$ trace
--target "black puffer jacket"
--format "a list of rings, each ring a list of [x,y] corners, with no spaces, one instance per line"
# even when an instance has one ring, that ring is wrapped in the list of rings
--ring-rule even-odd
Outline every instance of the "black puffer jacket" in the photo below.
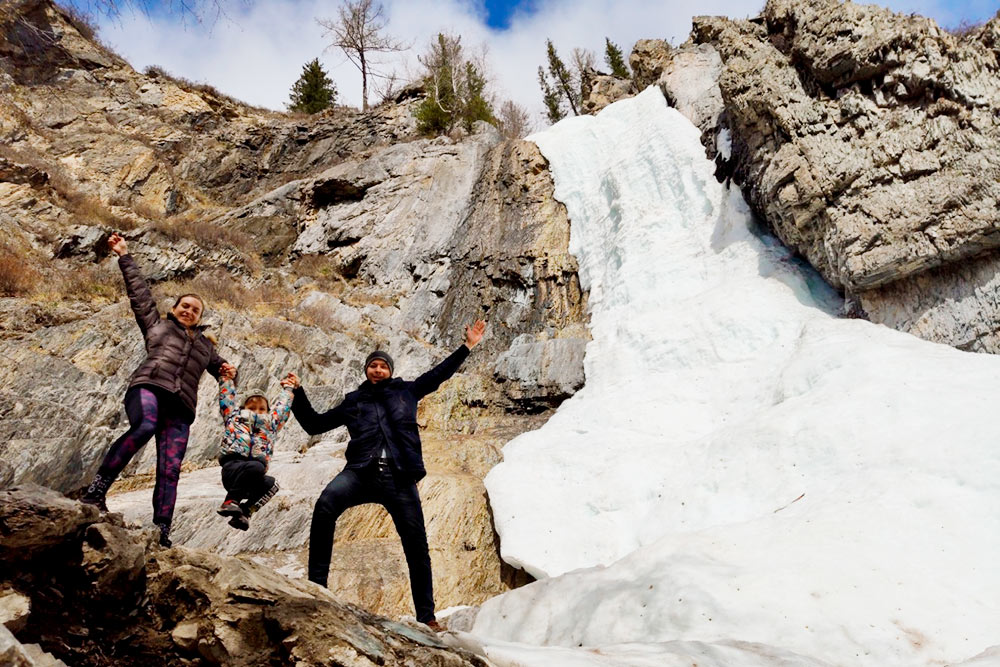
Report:
[[[351,438],[346,451],[347,468],[361,468],[369,464],[376,455],[380,445],[384,443],[398,469],[416,481],[426,476],[416,418],[418,401],[433,391],[454,374],[469,354],[470,349],[463,344],[459,349],[431,370],[412,381],[394,378],[373,384],[366,380],[356,391],[348,393],[340,404],[321,415],[314,410],[301,386],[295,390],[292,411],[301,426],[308,434],[318,434],[346,424]]]
[[[135,317],[144,337],[147,356],[133,374],[130,380],[129,388],[141,385],[152,385],[176,394],[190,411],[192,419],[196,409],[198,386],[201,375],[206,369],[217,379],[221,365],[226,362],[217,354],[213,342],[204,335],[205,326],[194,327],[189,331],[170,314],[165,318],[161,318],[150,290],[132,257],[126,254],[119,258],[119,265],[125,280],[125,285]]]

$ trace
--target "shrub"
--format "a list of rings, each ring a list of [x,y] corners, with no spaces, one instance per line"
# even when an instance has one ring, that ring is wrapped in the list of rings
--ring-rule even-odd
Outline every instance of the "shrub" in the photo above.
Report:
[[[112,261],[101,264],[89,264],[77,265],[65,264],[58,269],[52,281],[61,297],[90,301],[114,302],[122,299],[125,295],[123,280],[117,267]]]
[[[968,20],[963,20],[957,25],[952,27],[946,28],[946,31],[955,36],[961,38],[963,38],[971,34],[984,25],[983,21],[976,22],[972,22]]]
[[[172,296],[187,292],[198,293],[205,301],[206,309],[218,308],[234,310],[245,314],[272,315],[285,312],[292,303],[293,298],[288,289],[281,285],[262,284],[252,287],[246,286],[236,277],[221,269],[215,269],[201,272],[188,281],[170,281],[162,283],[155,288],[156,294]]]
[[[435,135],[446,134],[461,125],[468,133],[476,121],[484,121],[496,124],[491,102],[486,91],[488,82],[484,74],[484,65],[475,63],[464,56],[460,37],[439,32],[436,42],[431,43],[426,54],[419,59],[425,70],[425,87],[428,95],[415,111],[418,129],[422,133]]]
[[[247,338],[247,342],[267,347],[279,347],[302,356],[308,348],[310,334],[303,326],[269,317],[265,317],[255,322],[251,333]]]
[[[122,230],[134,229],[135,225],[132,220],[117,215],[95,195],[84,193],[78,190],[73,179],[59,162],[44,157],[32,149],[20,150],[0,143],[0,156],[12,161],[28,165],[46,173],[48,177],[47,185],[61,200],[64,209],[73,215],[78,223],[83,224],[101,223]]]
[[[0,296],[23,296],[31,292],[37,283],[39,278],[38,272],[28,265],[25,259],[6,249],[0,249]]]
[[[323,291],[338,295],[349,285],[342,274],[340,265],[328,256],[316,254],[310,254],[301,256],[293,262],[292,268],[295,275],[313,278]]]

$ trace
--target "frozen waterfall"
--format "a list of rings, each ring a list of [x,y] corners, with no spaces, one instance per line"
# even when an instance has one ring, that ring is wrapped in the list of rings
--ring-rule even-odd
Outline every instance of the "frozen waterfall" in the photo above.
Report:
[[[590,295],[592,341],[586,350],[586,387],[564,404],[544,427],[511,441],[486,480],[505,559],[542,579],[484,604],[473,629],[499,664],[688,664],[697,657],[700,665],[910,665],[960,663],[1000,643],[1000,422],[992,411],[1000,395],[1000,357],[964,353],[863,321],[837,318],[838,297],[778,244],[756,230],[740,195],[717,184],[694,127],[653,88],[591,116],[571,118],[532,138],[550,162],[558,199],[566,204],[572,223],[571,247]]]

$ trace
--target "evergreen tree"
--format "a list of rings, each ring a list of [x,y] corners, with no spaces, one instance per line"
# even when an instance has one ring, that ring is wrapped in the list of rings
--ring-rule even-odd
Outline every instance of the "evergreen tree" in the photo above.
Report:
[[[544,71],[543,67],[539,66],[538,71],[539,82],[543,93],[543,101],[545,105],[547,118],[550,123],[555,123],[562,119],[565,115],[561,102],[561,98],[557,91],[553,89],[549,83]]]
[[[496,124],[491,102],[487,97],[486,90],[488,83],[479,66],[464,57],[460,37],[441,33],[419,60],[425,68],[425,87],[428,95],[415,112],[418,123],[418,130],[426,134],[446,134],[459,125],[470,132],[474,123],[479,120]]]
[[[618,78],[629,78],[630,74],[624,59],[623,54],[620,48],[606,37],[606,44],[605,61],[610,68],[612,75]]]
[[[476,121],[483,121],[494,124],[497,122],[490,104],[484,96],[487,81],[475,65],[471,62],[467,61],[465,65],[466,96],[461,113],[462,122],[467,132],[471,132],[473,125]]]
[[[574,81],[574,77],[559,57],[551,40],[547,38],[547,56],[549,64],[549,71],[554,83],[554,87],[564,99],[566,99],[574,115],[579,115],[578,107],[580,102],[579,83]]]
[[[288,108],[292,111],[312,114],[327,108],[333,104],[337,93],[335,86],[320,64],[317,58],[303,66],[302,73],[299,78],[292,86]]]

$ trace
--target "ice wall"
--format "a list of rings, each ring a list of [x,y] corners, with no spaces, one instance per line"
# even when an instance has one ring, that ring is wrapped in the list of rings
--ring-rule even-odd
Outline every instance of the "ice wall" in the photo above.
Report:
[[[1000,643],[1000,567],[1000,423],[992,414],[1000,389],[1000,358],[964,353],[862,321],[837,318],[838,298],[780,246],[757,233],[741,198],[716,183],[695,129],[652,88],[593,117],[575,117],[533,137],[551,164],[558,199],[566,204],[572,223],[571,247],[590,295],[592,340],[586,351],[587,385],[542,428],[507,444],[503,461],[486,480],[505,559],[545,579],[485,604],[474,627],[477,635],[512,642],[563,647],[662,642],[750,643],[822,664],[907,665],[958,662]]]

